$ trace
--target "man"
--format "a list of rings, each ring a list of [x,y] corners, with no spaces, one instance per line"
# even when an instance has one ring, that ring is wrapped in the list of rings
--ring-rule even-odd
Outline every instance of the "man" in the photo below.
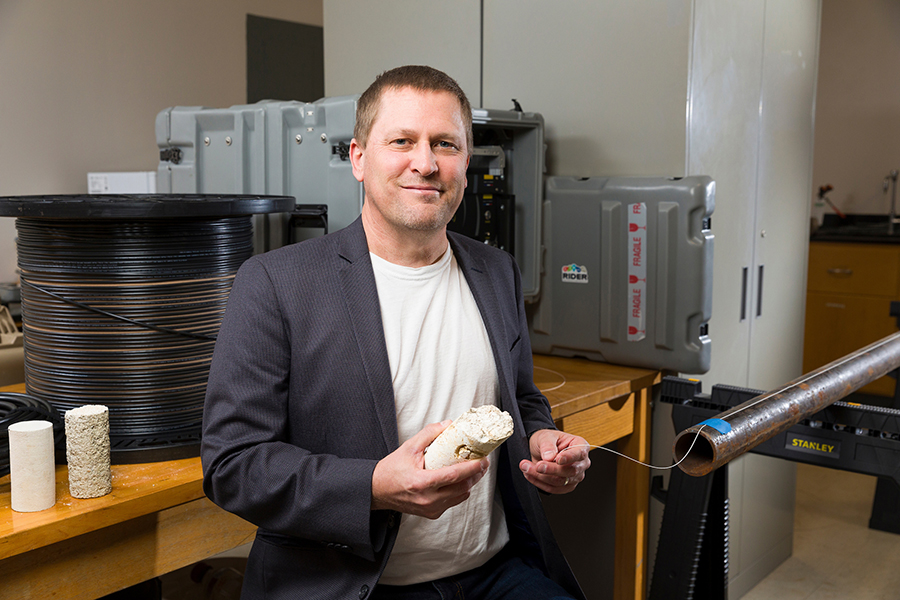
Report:
[[[472,146],[471,108],[459,85],[445,74],[428,67],[403,67],[383,73],[360,98],[350,154],[354,176],[366,186],[361,218],[341,231],[247,260],[235,280],[213,358],[205,407],[203,440],[204,490],[215,503],[260,526],[245,573],[244,598],[366,598],[381,599],[426,598],[504,599],[584,598],[551,534],[540,505],[539,492],[566,493],[575,488],[590,464],[585,440],[555,430],[546,400],[533,385],[531,356],[518,270],[509,254],[445,231],[462,198]],[[450,422],[468,408],[493,403],[514,417],[515,434],[490,458],[425,471],[424,450]]]

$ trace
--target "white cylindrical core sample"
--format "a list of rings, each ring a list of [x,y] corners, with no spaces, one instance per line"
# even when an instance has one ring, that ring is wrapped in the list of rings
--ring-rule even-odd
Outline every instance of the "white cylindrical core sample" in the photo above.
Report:
[[[51,508],[56,503],[56,491],[53,426],[49,421],[22,421],[8,426],[9,439],[11,502],[11,509],[18,512],[35,512]]]
[[[65,412],[65,426],[67,442],[66,452],[68,467],[69,489],[71,497],[83,499],[99,497],[109,493],[112,488],[112,482],[110,462],[109,415],[108,407],[103,405],[86,405]]]
[[[425,451],[425,469],[436,469],[468,460],[478,460],[485,457],[512,435],[514,426],[510,415],[492,405],[485,405],[471,409],[462,415],[442,432]]]

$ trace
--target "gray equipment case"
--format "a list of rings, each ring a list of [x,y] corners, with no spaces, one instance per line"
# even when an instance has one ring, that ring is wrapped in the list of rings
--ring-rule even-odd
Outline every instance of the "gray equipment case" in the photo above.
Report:
[[[678,178],[547,178],[543,218],[545,254],[541,301],[527,307],[533,350],[538,353],[582,357],[618,364],[691,373],[705,373],[710,367],[711,348],[707,325],[711,316],[713,237],[708,228],[714,205],[715,183],[706,176]]]
[[[326,205],[329,232],[345,227],[359,216],[364,196],[363,186],[353,177],[349,154],[358,96],[327,97],[309,104],[295,101],[268,101],[219,109],[199,107],[172,107],[159,112],[156,121],[156,140],[161,153],[156,187],[160,193],[236,193],[295,196],[298,205]],[[520,267],[526,301],[535,301],[539,294],[541,213],[544,167],[543,119],[540,114],[488,109],[473,109],[474,146],[466,195],[459,218],[466,223],[451,223],[450,228],[512,252]],[[284,245],[288,215],[270,215],[254,222],[257,252]]]
[[[544,177],[544,122],[540,114],[505,110],[473,109],[474,146],[462,206],[448,228],[512,251],[520,268],[535,352],[587,358],[620,364],[698,373],[709,369],[710,343],[705,328],[711,312],[712,236],[704,225],[713,209],[713,181],[703,176],[677,180],[657,178],[580,178]],[[269,101],[227,108],[175,107],[163,110],[156,118],[156,136],[160,154],[157,185],[158,193],[233,193],[295,196],[298,205],[326,205],[330,232],[348,225],[359,216],[365,192],[353,175],[348,151],[354,128],[357,96],[323,98],[315,102]],[[255,249],[262,251],[286,244],[289,215],[260,215],[254,223]],[[641,238],[641,264],[634,266],[634,239]]]
[[[326,98],[313,103],[290,101],[268,101],[219,109],[199,107],[174,107],[165,109],[157,115],[155,129],[160,155],[157,177],[157,190],[161,193],[199,193],[277,195],[294,196],[300,204],[328,204],[329,230],[340,229],[351,223],[360,213],[363,198],[362,187],[353,176],[348,152],[355,122],[356,96]],[[255,220],[255,248],[260,251],[284,245],[282,231],[288,217],[277,215],[270,233]]]

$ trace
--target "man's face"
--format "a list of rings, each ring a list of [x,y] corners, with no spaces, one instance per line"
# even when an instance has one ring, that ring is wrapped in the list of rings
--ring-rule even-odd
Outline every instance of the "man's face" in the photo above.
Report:
[[[354,176],[365,185],[365,201],[380,224],[398,231],[410,230],[427,231],[445,228],[459,206],[466,183],[465,174],[469,159],[465,129],[458,100],[448,92],[417,91],[411,88],[388,89],[383,92],[377,117],[373,123],[364,150],[353,140],[351,144],[351,158]]]

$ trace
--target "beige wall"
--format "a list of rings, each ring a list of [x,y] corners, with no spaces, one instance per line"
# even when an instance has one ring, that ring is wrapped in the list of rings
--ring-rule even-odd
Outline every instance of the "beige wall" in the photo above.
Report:
[[[323,0],[324,7],[325,87],[326,96],[361,94],[378,74],[388,69],[406,64],[429,65],[444,71],[456,79],[474,106],[478,106],[481,92],[477,65],[480,59],[480,0],[376,0]],[[427,32],[430,42],[423,43],[420,34],[424,33],[421,23],[436,24]]]
[[[158,111],[173,105],[227,106],[246,102],[246,14],[251,14],[322,26],[322,0],[196,0],[191,2],[124,0],[2,0],[0,8],[0,196],[86,193],[88,171],[155,171],[158,161],[153,122]],[[15,280],[14,218],[0,218],[0,282]]]
[[[510,110],[515,97],[526,111],[540,112],[544,118],[548,173],[555,175],[589,176],[606,175],[649,175],[680,176],[685,174],[685,126],[692,0],[668,0],[664,2],[545,0],[456,0],[449,2],[414,0],[324,0],[326,95],[360,93],[381,70],[402,64],[429,64],[444,70],[458,80],[475,107]],[[387,43],[384,31],[395,37],[405,30],[404,43]],[[444,37],[435,37],[429,23],[441,23]],[[351,40],[364,50],[354,53]]]
[[[812,195],[824,184],[835,186],[829,197],[843,212],[888,214],[890,198],[882,193],[882,180],[893,169],[900,169],[900,3],[895,0],[823,0],[815,137],[815,152]],[[813,214],[818,217],[831,208],[814,206]]]
[[[519,100],[524,109],[544,115],[548,174],[581,177],[600,176],[685,176],[685,145],[687,93],[692,6],[691,0],[669,0],[665,2],[635,2],[631,0],[606,0],[602,2],[525,0],[493,0],[485,3],[484,42],[484,106],[492,108],[512,108],[511,97]]]

